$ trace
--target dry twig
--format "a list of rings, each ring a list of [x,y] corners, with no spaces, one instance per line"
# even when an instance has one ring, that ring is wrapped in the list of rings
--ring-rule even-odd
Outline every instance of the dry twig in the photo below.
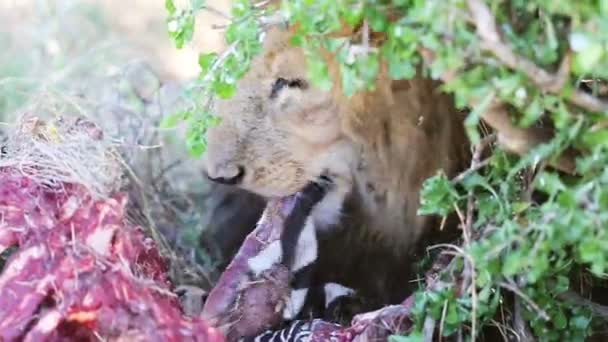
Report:
[[[427,316],[424,322],[423,329],[423,341],[426,342],[432,342],[436,324],[436,322],[432,317],[428,316]]]
[[[531,308],[537,312],[537,313],[543,320],[548,321],[550,318],[548,314],[537,304],[533,301],[523,292],[514,284],[506,282],[500,282],[500,286],[512,292],[516,295],[525,301]]]
[[[548,142],[552,138],[552,133],[550,130],[538,127],[526,128],[517,127],[511,120],[507,109],[505,105],[493,101],[481,115],[484,121],[490,125],[498,134],[497,136],[499,144],[509,151],[520,155],[524,155],[532,149],[540,144]],[[571,174],[575,173],[576,166],[574,156],[574,151],[568,151],[558,157],[557,160],[551,163],[552,166],[561,171]]]
[[[514,312],[513,325],[516,332],[521,342],[531,342],[535,341],[534,337],[523,317],[522,312],[521,301],[519,297],[515,296],[514,299]]]

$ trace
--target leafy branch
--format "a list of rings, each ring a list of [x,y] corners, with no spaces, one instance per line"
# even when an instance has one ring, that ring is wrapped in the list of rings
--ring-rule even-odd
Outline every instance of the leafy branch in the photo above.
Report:
[[[568,52],[561,63],[557,74],[553,75],[539,67],[532,62],[516,54],[505,44],[501,40],[497,27],[495,19],[485,2],[481,0],[467,0],[468,6],[479,35],[482,40],[482,48],[486,49],[494,54],[502,63],[511,68],[519,71],[525,74],[532,82],[543,90],[550,93],[557,93],[562,90],[568,79],[571,62],[571,56]],[[599,99],[580,90],[575,89],[572,93],[569,99],[575,104],[589,111],[603,113],[604,115],[608,114],[608,102]]]
[[[282,1],[277,11],[266,2],[253,4],[246,0],[237,0],[229,15],[230,23],[224,27],[228,49],[221,54],[200,54],[201,75],[190,88],[191,108],[168,119],[166,123],[190,122],[188,137],[190,150],[202,154],[206,129],[215,122],[210,108],[214,97],[229,98],[237,91],[235,82],[247,72],[252,58],[260,51],[265,28],[286,22],[298,25],[291,42],[304,50],[312,83],[325,90],[339,82],[346,96],[372,87],[384,63],[392,80],[408,80],[418,74],[443,81],[443,90],[453,94],[457,106],[470,111],[464,125],[476,150],[470,168],[450,181],[443,173],[428,179],[422,188],[420,215],[458,215],[462,230],[462,244],[436,246],[454,258],[431,283],[416,293],[410,307],[400,311],[413,321],[407,336],[394,337],[394,341],[430,340],[437,329],[441,336],[477,337],[487,325],[497,322],[519,335],[546,340],[584,340],[606,316],[605,306],[581,295],[591,288],[600,288],[608,266],[608,236],[605,232],[608,208],[608,126],[605,119],[608,112],[608,37],[608,1],[532,0],[418,0],[364,1],[356,0]],[[168,0],[169,28],[178,48],[191,38],[195,12],[210,8],[194,0],[190,9],[179,10]],[[326,63],[319,55],[321,48],[335,54],[340,70],[339,79],[329,79]],[[483,138],[479,124],[486,123],[494,133]],[[495,141],[498,148],[487,149]]]
[[[173,0],[166,0],[166,7],[169,14],[167,20],[168,30],[175,43],[177,48],[181,48],[192,39],[196,15],[201,11],[208,11],[230,20],[229,24],[225,28],[225,36],[228,47],[220,54],[213,52],[199,54],[198,63],[201,71],[198,79],[191,83],[186,91],[186,96],[190,104],[187,109],[164,118],[161,124],[162,128],[172,128],[181,121],[188,122],[187,143],[188,150],[194,157],[202,154],[206,147],[205,136],[208,128],[218,123],[220,119],[212,113],[213,101],[217,98],[226,99],[232,97],[236,90],[237,81],[244,76],[249,69],[253,57],[260,52],[263,32],[271,26],[280,24],[285,21],[284,16],[280,13],[272,12],[267,10],[264,3],[252,4],[245,0],[235,1],[230,15],[216,9],[199,0],[190,0],[190,7],[185,9],[177,9]]]

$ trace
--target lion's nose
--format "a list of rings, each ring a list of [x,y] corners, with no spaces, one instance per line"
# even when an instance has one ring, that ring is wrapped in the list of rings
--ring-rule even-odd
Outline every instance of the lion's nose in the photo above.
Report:
[[[228,185],[238,185],[242,180],[245,175],[245,168],[242,166],[238,166],[237,169],[238,170],[236,174],[235,175],[226,177],[227,176],[213,176],[208,173],[207,174],[207,178],[212,181],[218,183]]]

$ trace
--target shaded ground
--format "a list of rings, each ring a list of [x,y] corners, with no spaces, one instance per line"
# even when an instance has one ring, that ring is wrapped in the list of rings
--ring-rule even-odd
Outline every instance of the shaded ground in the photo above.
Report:
[[[0,34],[3,48],[9,47],[8,54],[3,54],[0,72],[3,77],[12,73],[23,73],[25,67],[32,68],[39,73],[45,71],[49,72],[57,68],[57,64],[48,64],[50,58],[55,61],[68,57],[74,57],[87,51],[111,43],[111,54],[105,53],[102,57],[108,59],[117,53],[135,58],[140,57],[150,62],[164,80],[174,79],[180,81],[197,75],[197,54],[202,50],[218,50],[224,46],[221,31],[211,29],[211,25],[223,23],[223,19],[215,15],[204,13],[197,18],[197,26],[192,45],[176,50],[166,33],[164,0],[131,0],[127,1],[111,0],[69,0],[53,2],[32,0],[26,1],[0,0]],[[229,12],[230,0],[213,0],[213,6],[225,12]],[[22,58],[11,61],[17,54]],[[115,62],[127,62],[123,58]]]

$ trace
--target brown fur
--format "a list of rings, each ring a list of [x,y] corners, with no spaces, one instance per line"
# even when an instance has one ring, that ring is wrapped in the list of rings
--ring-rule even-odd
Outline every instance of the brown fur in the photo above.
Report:
[[[289,44],[290,32],[275,28],[267,33],[263,52],[254,62],[251,70],[239,84],[234,98],[215,102],[214,112],[223,120],[208,132],[208,148],[204,158],[208,176],[229,178],[238,175],[239,166],[246,172],[239,187],[266,197],[290,195],[298,191],[325,171],[329,171],[338,184],[333,197],[322,202],[315,218],[318,226],[332,225],[338,220],[351,237],[343,239],[358,245],[359,262],[372,262],[364,256],[401,259],[411,252],[425,232],[429,232],[438,225],[436,218],[416,215],[422,181],[442,170],[451,177],[468,163],[469,148],[462,124],[462,115],[454,108],[452,98],[437,89],[438,83],[421,77],[410,81],[390,82],[384,65],[374,91],[362,92],[350,98],[345,97],[339,85],[337,67],[328,56],[330,74],[334,77],[335,88],[330,92],[322,92],[307,81],[306,61],[302,50]],[[270,97],[272,85],[278,78],[306,80],[306,89],[283,88],[274,99]],[[389,268],[383,269],[370,267],[370,271],[389,272]],[[343,249],[339,252],[334,249],[328,254],[347,252]],[[379,279],[378,292],[384,287]]]

